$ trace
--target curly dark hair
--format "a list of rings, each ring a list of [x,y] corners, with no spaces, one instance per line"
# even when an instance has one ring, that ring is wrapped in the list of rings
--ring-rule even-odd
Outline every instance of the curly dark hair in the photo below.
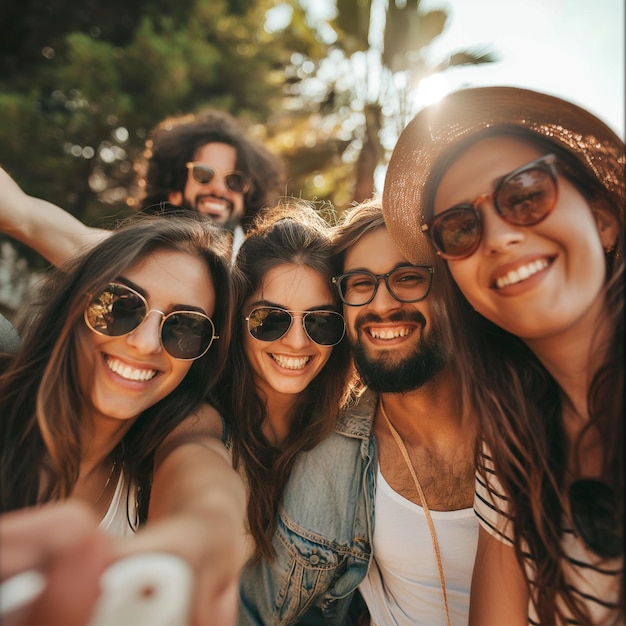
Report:
[[[223,143],[233,146],[237,152],[236,168],[248,174],[251,180],[251,185],[244,195],[245,214],[240,223],[246,230],[262,207],[284,194],[285,173],[282,161],[249,135],[242,122],[224,111],[208,109],[195,114],[166,118],[153,129],[146,143],[142,159],[136,166],[139,187],[143,193],[139,207],[141,211],[151,213],[168,206],[168,194],[183,191],[187,180],[186,163],[192,160],[195,152],[202,146],[209,143]]]

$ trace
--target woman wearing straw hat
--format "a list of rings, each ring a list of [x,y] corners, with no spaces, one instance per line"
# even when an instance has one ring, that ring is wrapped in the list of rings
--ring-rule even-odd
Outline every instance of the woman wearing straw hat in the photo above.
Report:
[[[599,119],[576,105],[545,94],[509,87],[463,89],[419,113],[401,135],[390,162],[382,201],[389,230],[409,260],[425,236],[444,260],[459,289],[449,309],[458,332],[457,345],[466,401],[480,414],[484,445],[478,459],[475,509],[482,525],[473,580],[470,622],[478,624],[575,623],[622,623],[626,619],[623,568],[624,506],[624,200],[624,142]]]

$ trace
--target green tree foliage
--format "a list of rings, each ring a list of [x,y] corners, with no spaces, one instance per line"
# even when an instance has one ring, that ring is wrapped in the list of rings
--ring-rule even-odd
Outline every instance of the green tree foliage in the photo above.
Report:
[[[443,11],[420,11],[420,0],[336,0],[336,16],[322,24],[312,24],[299,0],[54,0],[0,0],[3,32],[0,42],[0,162],[27,192],[60,205],[88,224],[106,226],[132,213],[137,190],[134,171],[149,131],[165,117],[194,112],[208,107],[224,109],[250,122],[250,131],[286,160],[289,175],[286,193],[332,203],[339,209],[371,195],[376,167],[385,164],[395,140],[412,113],[413,92],[422,78],[456,65],[490,62],[492,54],[461,50],[445,59],[432,59],[428,47],[443,31],[448,15]],[[41,259],[18,244],[17,249],[35,266],[46,266]]]
[[[282,107],[286,69],[294,52],[319,60],[325,53],[297,3],[291,4],[292,27],[269,33],[264,27],[268,11],[277,5],[273,0],[132,0],[88,1],[60,0],[54,3],[30,0],[13,4],[3,14],[3,22],[10,26],[0,46],[0,162],[28,192],[59,204],[87,223],[106,223],[105,217],[131,212],[126,201],[133,198],[133,164],[143,148],[147,133],[163,118],[208,107],[223,108],[255,124],[261,124]]]
[[[252,133],[271,143],[265,122],[282,109],[288,68],[294,53],[318,61],[327,54],[296,0],[112,0],[22,0],[15,2],[0,0],[3,32],[0,42],[0,163],[27,192],[60,205],[88,224],[106,226],[131,214],[137,190],[134,171],[149,131],[165,117],[195,112],[208,107],[226,110],[250,123]],[[24,258],[32,270],[44,268],[48,264],[24,246],[11,241],[12,249],[7,248],[7,238],[0,236],[0,300],[13,306],[24,285],[17,284],[24,274]],[[269,12],[283,8],[291,18],[281,29],[266,28]]]

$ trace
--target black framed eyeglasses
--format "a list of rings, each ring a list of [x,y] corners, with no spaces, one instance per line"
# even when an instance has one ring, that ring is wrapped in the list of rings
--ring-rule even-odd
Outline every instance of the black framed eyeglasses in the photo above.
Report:
[[[341,341],[345,333],[345,324],[343,316],[338,312],[330,310],[292,311],[276,307],[263,306],[253,309],[245,319],[248,323],[248,331],[253,338],[266,342],[276,341],[285,335],[290,329],[294,319],[298,317],[302,319],[303,326],[307,335],[313,342],[323,346],[334,346]]]
[[[195,360],[203,356],[209,349],[214,339],[218,339],[213,322],[207,315],[199,311],[177,310],[166,314],[156,309],[150,309],[147,301],[143,295],[126,285],[111,282],[102,292],[93,298],[84,311],[84,318],[88,327],[97,334],[113,337],[123,336],[131,333],[141,325],[151,312],[158,312],[162,317],[160,328],[160,342],[165,351],[174,358],[180,360]]]
[[[372,302],[377,292],[380,280],[384,280],[387,289],[393,298],[404,303],[413,303],[425,299],[430,292],[434,270],[433,266],[419,266],[409,265],[398,267],[386,274],[376,274],[363,270],[357,270],[333,277],[332,281],[338,289],[339,295],[343,303],[349,306],[363,306]]]
[[[234,170],[220,173],[224,180],[225,185],[230,191],[238,193],[246,193],[250,186],[250,177],[242,171]],[[209,184],[215,177],[218,172],[213,168],[205,164],[198,162],[188,162],[186,165],[194,181],[202,185]]]
[[[433,245],[438,255],[445,259],[456,260],[466,258],[475,252],[482,238],[483,232],[482,217],[476,207],[490,197],[499,216],[510,224],[521,226],[531,226],[540,222],[548,216],[555,207],[558,196],[558,178],[555,155],[547,154],[517,169],[503,177],[491,194],[487,193],[480,196],[471,203],[458,204],[435,216],[421,227]]]
[[[603,558],[616,558],[622,555],[624,547],[623,543],[624,539],[622,534],[623,522],[619,517],[616,495],[613,489],[606,482],[596,479],[587,478],[574,481],[568,489],[568,498],[571,516],[575,531],[586,546],[597,555]]]

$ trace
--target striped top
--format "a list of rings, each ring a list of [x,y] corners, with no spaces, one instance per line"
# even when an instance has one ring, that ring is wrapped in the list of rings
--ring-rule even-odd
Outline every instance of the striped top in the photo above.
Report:
[[[564,555],[563,568],[565,577],[575,595],[582,598],[594,625],[616,623],[616,607],[619,590],[620,575],[623,569],[623,559],[603,560],[588,550],[576,536],[568,520],[563,517],[562,542]],[[481,525],[488,533],[505,543],[512,545],[515,521],[508,512],[508,501],[494,472],[492,460],[487,451],[483,448],[481,461],[487,477],[487,485],[480,473],[476,473],[476,484],[474,509]],[[531,590],[534,577],[533,557],[525,551],[526,556],[525,563],[526,576],[531,583]],[[533,625],[540,624],[531,599],[529,603],[529,624]],[[563,624],[577,624],[573,619],[567,619]],[[558,606],[564,607],[563,602],[557,599]]]

